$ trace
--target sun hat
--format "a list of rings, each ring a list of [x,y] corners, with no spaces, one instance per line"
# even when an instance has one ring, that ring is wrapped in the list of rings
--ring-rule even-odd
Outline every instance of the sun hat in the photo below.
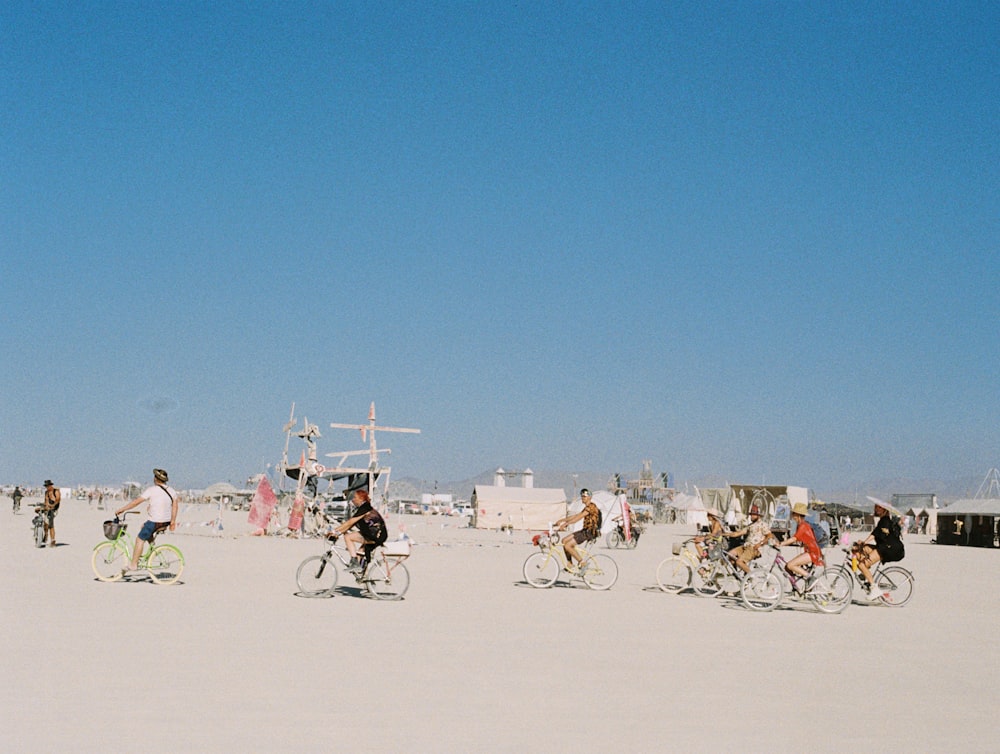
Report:
[[[761,515],[759,505],[755,504],[750,507],[749,511],[749,515]]]
[[[48,487],[49,486],[53,486],[53,482],[50,480],[45,480],[44,485],[44,486]]]
[[[722,513],[715,507],[706,509],[707,515],[720,519],[722,518]]]
[[[154,480],[158,482],[165,483],[168,481],[168,472],[162,469],[154,468],[153,472]]]
[[[795,503],[792,508],[792,513],[805,516],[808,512],[808,507],[806,503],[803,503]]]

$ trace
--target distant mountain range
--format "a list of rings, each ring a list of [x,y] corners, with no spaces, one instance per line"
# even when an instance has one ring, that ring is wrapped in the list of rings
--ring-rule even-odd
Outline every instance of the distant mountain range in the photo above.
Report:
[[[940,506],[959,499],[974,497],[982,484],[987,470],[980,475],[957,476],[950,479],[919,479],[899,477],[875,479],[849,487],[813,488],[814,495],[823,501],[850,504],[857,502],[863,507],[869,506],[868,496],[890,501],[894,494],[937,494]],[[476,485],[494,485],[494,470],[488,470],[468,479],[456,481],[429,480],[411,477],[390,480],[392,498],[417,499],[425,493],[452,494],[456,500],[469,500]],[[584,486],[595,491],[607,489],[613,474],[596,472],[570,472],[550,470],[538,470],[534,472],[534,488],[562,488],[572,497]],[[694,494],[695,487],[704,488],[724,487],[728,482],[751,484],[748,480],[717,477],[702,477],[697,479],[674,481],[676,489]],[[520,478],[507,478],[506,485],[513,487],[521,486]],[[802,484],[797,480],[788,480],[788,484]],[[634,478],[639,475],[634,472],[626,478]]]

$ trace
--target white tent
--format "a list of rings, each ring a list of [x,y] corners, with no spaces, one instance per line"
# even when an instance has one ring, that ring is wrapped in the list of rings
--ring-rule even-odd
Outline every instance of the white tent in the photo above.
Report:
[[[697,526],[708,525],[708,519],[705,506],[702,501],[701,496],[678,492],[669,505],[677,510],[677,523],[681,523],[692,524]]]
[[[483,485],[475,485],[472,497],[473,515],[471,525],[480,529],[497,529],[508,527],[518,530],[545,530],[552,523],[566,515],[567,507],[567,499],[564,491],[560,488],[532,488]]]

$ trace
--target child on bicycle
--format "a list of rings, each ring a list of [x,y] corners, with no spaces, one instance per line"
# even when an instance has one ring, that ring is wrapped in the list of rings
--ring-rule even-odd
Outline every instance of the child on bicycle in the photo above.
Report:
[[[344,543],[351,556],[351,560],[347,567],[349,571],[356,574],[364,571],[371,554],[377,547],[385,542],[388,534],[386,524],[380,513],[372,507],[368,491],[360,489],[353,492],[352,503],[355,508],[353,515],[333,530],[329,536],[335,539],[340,535],[344,535]],[[358,557],[358,547],[363,551],[362,558]],[[352,528],[358,529],[352,532]]]
[[[805,551],[786,563],[785,568],[791,577],[793,588],[800,593],[805,591],[805,584],[809,574],[804,567],[810,561],[813,568],[824,564],[822,553],[811,526],[805,519],[808,509],[806,503],[796,503],[792,509],[791,516],[797,523],[795,534],[778,543],[779,547],[787,544],[798,543],[802,545]],[[803,586],[800,588],[795,576],[801,577]]]

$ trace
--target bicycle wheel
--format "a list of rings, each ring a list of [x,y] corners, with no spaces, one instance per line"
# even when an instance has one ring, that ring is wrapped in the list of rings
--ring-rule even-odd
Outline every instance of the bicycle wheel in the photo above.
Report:
[[[169,544],[161,544],[153,547],[150,551],[146,564],[146,568],[149,572],[154,582],[165,585],[174,583],[179,579],[184,567],[184,557],[178,548]]]
[[[599,554],[587,556],[580,568],[581,576],[588,587],[594,590],[607,590],[616,583],[618,576],[618,568],[616,562],[609,556]]]
[[[43,547],[44,545],[46,532],[43,523],[35,524],[33,535],[36,548],[37,547]]]
[[[745,577],[741,585],[741,596],[744,603],[750,609],[758,611],[771,611],[780,604],[783,594],[783,582],[781,578],[769,570],[757,569],[752,569],[750,574]]]
[[[656,572],[656,577],[659,588],[665,592],[676,593],[690,586],[692,572],[689,564],[679,557],[675,556],[664,560],[659,565]]]
[[[898,607],[906,604],[912,596],[914,587],[914,579],[911,573],[904,568],[897,566],[887,566],[876,575],[876,586],[880,602],[885,605],[893,607]]]
[[[694,590],[700,595],[709,597],[713,597],[719,594],[722,590],[721,579],[724,574],[723,568],[718,561],[709,561],[709,565],[702,565],[693,575]]]
[[[120,546],[114,541],[105,541],[96,546],[92,555],[92,567],[95,574],[98,579],[105,582],[113,582],[122,578],[122,570],[130,563],[124,547]]]
[[[296,573],[296,582],[300,594],[308,596],[316,596],[330,593],[336,586],[338,579],[338,570],[330,558],[326,555],[316,555],[306,558],[299,566]]]
[[[609,549],[616,549],[622,544],[623,540],[617,529],[613,529],[606,535],[606,544]]]
[[[820,611],[833,614],[840,613],[850,604],[853,592],[851,581],[844,575],[840,568],[831,568],[819,575],[810,588],[809,592],[810,598]]]
[[[631,534],[630,539],[626,542],[626,546],[630,549],[634,549],[637,545],[639,539],[639,535],[634,529],[629,533]]]
[[[383,556],[377,556],[367,568],[365,576],[365,582],[368,592],[377,598],[383,600],[401,600],[409,587],[409,574],[405,564],[394,558],[387,559]]]
[[[551,587],[559,577],[560,565],[557,559],[547,552],[535,552],[528,556],[523,565],[522,569],[525,580],[532,586],[538,588],[544,588]]]

